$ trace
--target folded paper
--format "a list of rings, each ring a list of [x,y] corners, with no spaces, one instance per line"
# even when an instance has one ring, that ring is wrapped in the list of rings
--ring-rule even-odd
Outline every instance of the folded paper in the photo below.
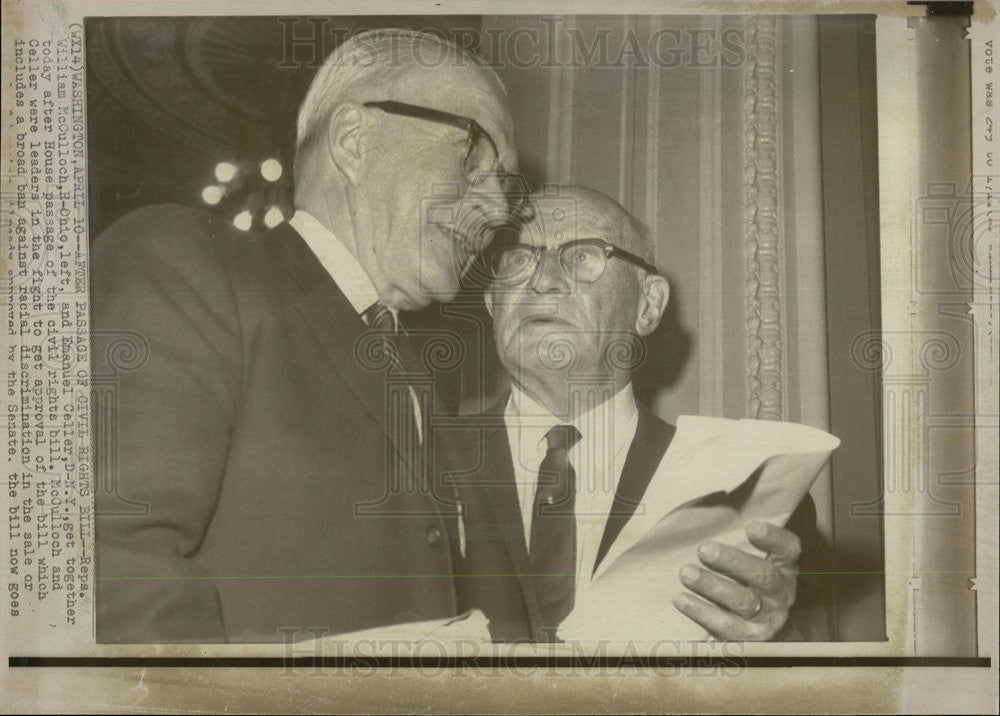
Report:
[[[400,646],[408,645],[415,647],[432,642],[438,645],[479,643],[488,644],[491,640],[487,619],[481,610],[475,609],[454,617],[416,622],[409,622],[382,626],[360,631],[334,635],[311,640],[317,653],[322,653],[324,642],[334,647],[363,643],[375,655],[385,652],[398,655]],[[308,653],[310,647],[308,641],[295,646],[296,653]]]
[[[678,571],[687,563],[697,563],[697,545],[710,539],[758,554],[746,538],[745,528],[754,519],[784,526],[821,471],[831,453],[841,441],[824,431],[793,423],[680,416],[676,434],[648,486],[642,500],[594,574],[588,586],[577,591],[574,609],[560,627],[559,636],[565,640],[651,643],[660,640],[705,640],[708,632],[673,607],[671,596],[684,590]]]

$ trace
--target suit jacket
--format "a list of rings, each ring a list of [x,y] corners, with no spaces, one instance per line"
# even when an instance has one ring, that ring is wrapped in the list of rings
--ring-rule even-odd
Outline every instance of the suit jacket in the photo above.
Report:
[[[465,461],[453,467],[463,504],[466,546],[458,587],[460,609],[481,608],[489,620],[494,641],[540,641],[542,617],[531,576],[531,570],[506,427],[502,416],[505,399],[488,414],[480,417],[478,426],[466,432],[463,449],[451,452],[452,459]],[[830,631],[825,606],[827,590],[822,574],[826,556],[825,544],[815,528],[815,506],[807,495],[786,526],[801,538],[803,546],[796,604],[777,640],[826,640]],[[635,510],[674,435],[676,429],[639,404],[637,430],[628,452],[599,548],[595,569]],[[667,596],[664,600],[664,609],[674,609]]]
[[[454,500],[439,499],[413,454],[386,428],[389,378],[366,350],[364,323],[304,241],[287,223],[259,237],[236,231],[226,220],[177,206],[159,206],[136,211],[113,225],[94,245],[92,280],[97,441],[97,635],[99,642],[282,641],[452,615],[457,611],[453,578]]]

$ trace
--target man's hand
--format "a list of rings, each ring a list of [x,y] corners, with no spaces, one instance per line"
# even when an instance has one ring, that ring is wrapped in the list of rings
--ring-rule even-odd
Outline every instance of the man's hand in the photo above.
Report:
[[[732,547],[708,540],[699,546],[699,557],[704,566],[687,564],[680,571],[682,583],[703,600],[683,592],[674,596],[673,603],[681,612],[701,625],[714,637],[721,640],[765,641],[773,638],[784,625],[795,599],[798,570],[797,563],[801,550],[799,538],[791,532],[768,523],[757,521],[746,527],[750,543],[768,555],[762,558]]]

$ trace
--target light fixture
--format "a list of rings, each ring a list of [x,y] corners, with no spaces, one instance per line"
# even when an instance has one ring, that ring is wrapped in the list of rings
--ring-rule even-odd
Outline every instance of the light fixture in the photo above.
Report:
[[[273,206],[268,209],[263,218],[264,225],[269,228],[273,228],[284,221],[284,215],[280,208],[276,206]]]
[[[282,176],[283,170],[282,164],[276,159],[272,158],[268,158],[261,163],[260,168],[260,172],[264,179],[270,182],[275,182]]]
[[[237,171],[237,167],[231,162],[224,161],[217,164],[214,172],[217,180],[224,183],[229,182],[236,176]]]
[[[236,228],[243,231],[247,231],[251,228],[253,220],[252,214],[249,210],[245,210],[234,216],[233,223]]]
[[[224,193],[222,187],[215,185],[207,185],[202,191],[201,195],[202,199],[206,204],[215,205],[221,201]]]

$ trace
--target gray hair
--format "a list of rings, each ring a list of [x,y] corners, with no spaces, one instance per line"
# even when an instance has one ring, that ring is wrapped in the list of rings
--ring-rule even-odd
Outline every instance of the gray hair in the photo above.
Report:
[[[382,28],[358,33],[347,39],[328,56],[314,77],[298,114],[296,149],[297,153],[317,135],[335,107],[343,102],[388,99],[387,93],[407,73],[422,62],[421,47],[435,46],[439,55],[450,55],[454,61],[465,62],[485,70],[503,96],[507,93],[497,74],[480,57],[437,34],[431,32],[392,28]]]

